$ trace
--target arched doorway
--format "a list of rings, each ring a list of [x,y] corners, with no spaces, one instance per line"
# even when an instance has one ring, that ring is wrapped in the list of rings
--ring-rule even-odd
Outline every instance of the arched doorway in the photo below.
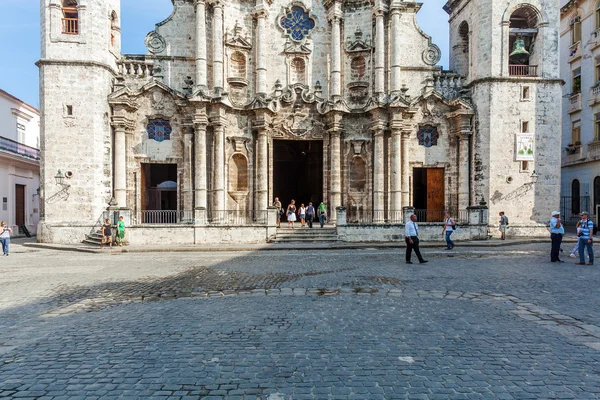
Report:
[[[279,198],[285,209],[291,200],[295,199],[298,207],[303,203],[307,205],[310,200],[316,207],[322,199],[323,195],[323,142],[316,140],[273,140],[273,196]]]

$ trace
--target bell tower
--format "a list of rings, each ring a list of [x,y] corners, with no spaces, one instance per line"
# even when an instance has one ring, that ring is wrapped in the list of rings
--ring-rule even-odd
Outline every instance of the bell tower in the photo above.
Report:
[[[497,228],[496,217],[501,210],[510,218],[512,234],[522,236],[546,233],[545,225],[548,219],[548,212],[559,207],[561,143],[561,83],[558,67],[559,10],[553,0],[451,0],[443,7],[449,13],[450,29],[450,68],[466,77],[471,99],[476,111],[471,141],[472,181],[473,192],[470,201],[472,205],[485,204],[489,209],[491,234],[496,236]]]
[[[112,82],[117,72],[117,61],[120,57],[120,0],[41,0],[41,58],[38,63],[40,71],[41,139],[42,166],[40,176],[41,218],[37,240],[58,243],[72,243],[82,240],[99,219],[111,198],[112,176],[112,134],[110,124],[111,111],[107,99],[112,89]]]

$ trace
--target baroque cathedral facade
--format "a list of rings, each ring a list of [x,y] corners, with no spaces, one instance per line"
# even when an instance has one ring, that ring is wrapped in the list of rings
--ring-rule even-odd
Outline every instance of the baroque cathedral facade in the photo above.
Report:
[[[338,222],[338,207],[345,208],[344,223],[358,222],[364,225],[403,225],[405,209],[416,209],[424,222],[439,223],[442,209],[458,217],[474,207],[490,209],[482,223],[493,235],[497,212],[504,211],[510,218],[513,236],[541,234],[552,210],[558,207],[560,188],[560,82],[558,70],[559,9],[550,0],[450,0],[444,8],[449,13],[450,71],[438,67],[440,50],[415,22],[421,3],[395,0],[173,0],[173,13],[146,36],[146,55],[121,55],[120,0],[43,0],[42,5],[41,109],[42,113],[42,209],[38,237],[40,241],[76,243],[98,224],[110,205],[141,235],[161,233],[174,242],[192,227],[226,225],[229,240],[257,240],[243,226],[267,224],[268,208],[277,196],[285,206],[290,201],[327,205],[331,223]],[[198,243],[202,240],[186,238],[180,242]]]

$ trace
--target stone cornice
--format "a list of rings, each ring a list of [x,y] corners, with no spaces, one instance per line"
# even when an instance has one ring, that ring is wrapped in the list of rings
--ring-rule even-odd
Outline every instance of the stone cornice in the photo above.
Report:
[[[492,82],[501,82],[524,83],[558,83],[562,85],[566,83],[564,80],[557,78],[528,77],[527,77],[487,77],[475,79],[468,83],[465,87],[469,88],[476,84]]]
[[[84,66],[100,68],[104,69],[110,72],[114,75],[118,75],[118,71],[109,65],[108,64],[92,61],[70,60],[59,60],[41,59],[34,64],[39,67],[47,65],[72,66]]]

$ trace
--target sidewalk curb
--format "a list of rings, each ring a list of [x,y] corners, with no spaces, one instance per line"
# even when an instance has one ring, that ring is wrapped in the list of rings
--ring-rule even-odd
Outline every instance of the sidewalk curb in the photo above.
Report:
[[[37,243],[23,243],[23,247],[87,253],[131,253],[194,252],[230,252],[303,250],[297,247],[301,245],[313,250],[342,250],[405,249],[406,247],[403,242],[387,243],[354,242],[325,244],[297,242],[291,242],[284,244],[267,244],[245,245],[237,247],[215,244],[166,247],[140,246],[113,247],[109,250],[105,248],[101,249],[90,246]],[[496,240],[457,242],[456,251],[451,253],[464,254],[460,249],[481,248],[502,248],[511,246],[544,243],[550,244],[550,240],[546,238],[533,238],[535,239],[511,240],[502,241]],[[422,243],[421,249],[444,248],[444,241]],[[576,243],[575,239],[566,239],[562,243]]]

